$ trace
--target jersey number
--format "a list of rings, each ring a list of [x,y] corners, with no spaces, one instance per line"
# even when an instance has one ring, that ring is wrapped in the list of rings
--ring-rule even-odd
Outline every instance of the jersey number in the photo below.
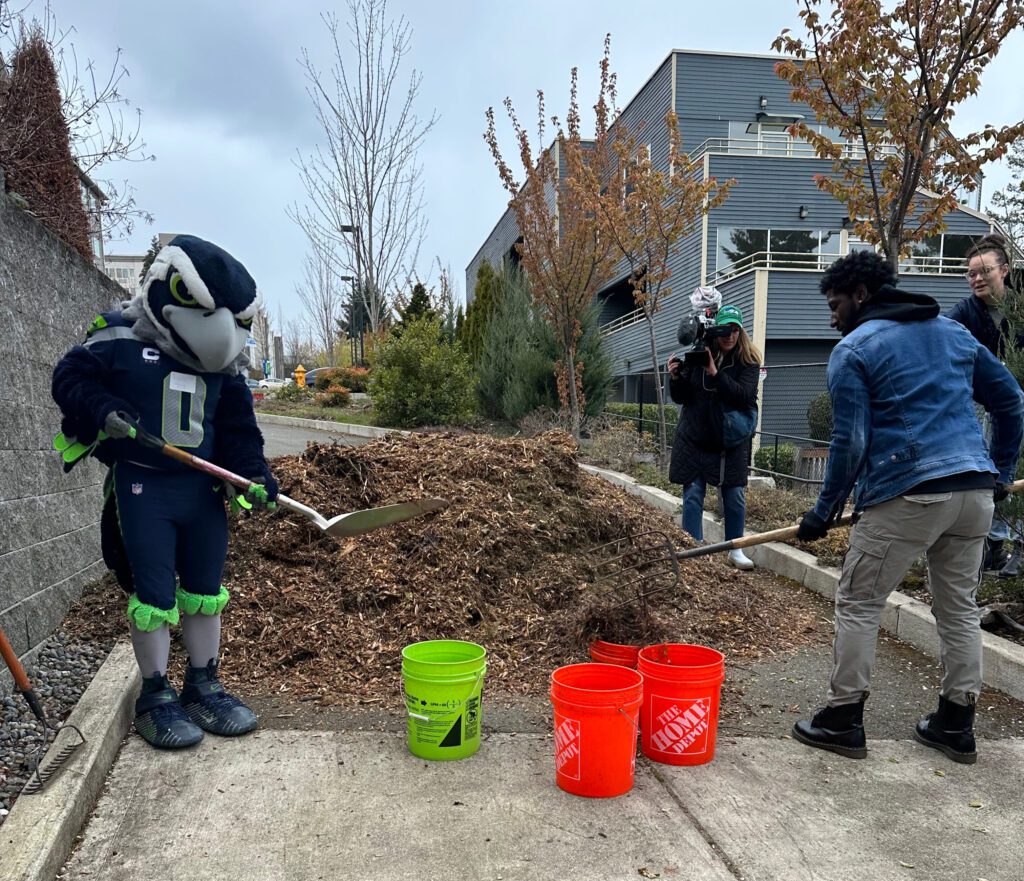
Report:
[[[199,375],[195,376],[195,393],[172,389],[170,386],[172,374],[168,374],[163,383],[163,399],[162,436],[168,443],[185,448],[194,448],[201,445],[204,437],[204,414],[207,389],[204,380]]]

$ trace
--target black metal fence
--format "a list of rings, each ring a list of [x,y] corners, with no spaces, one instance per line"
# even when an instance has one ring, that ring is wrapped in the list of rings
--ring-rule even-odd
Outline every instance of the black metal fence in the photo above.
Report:
[[[789,486],[816,490],[823,480],[831,431],[831,405],[827,393],[827,362],[766,365],[761,370],[759,393],[760,427],[757,433],[752,470],[786,481]],[[632,400],[609,406],[606,416],[630,421],[642,432],[657,438],[660,431],[653,372],[632,377],[626,387],[632,391]],[[674,435],[678,410],[669,397],[666,384],[664,395],[668,411],[667,426],[669,447]]]

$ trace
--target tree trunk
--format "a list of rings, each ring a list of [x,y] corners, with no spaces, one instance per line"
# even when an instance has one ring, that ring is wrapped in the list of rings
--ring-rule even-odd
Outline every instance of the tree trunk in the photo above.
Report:
[[[573,438],[579,439],[581,431],[581,417],[575,370],[576,364],[576,347],[575,342],[569,342],[566,348],[567,392],[569,408],[570,428]]]
[[[649,315],[646,309],[644,313],[647,325],[655,384],[656,397],[658,412],[658,427],[659,431],[658,446],[658,467],[664,470],[667,464],[667,425],[665,404],[654,329],[653,315]]]

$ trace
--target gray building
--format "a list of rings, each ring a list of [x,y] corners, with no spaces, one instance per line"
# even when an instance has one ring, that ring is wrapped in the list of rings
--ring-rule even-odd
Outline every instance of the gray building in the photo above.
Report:
[[[699,228],[681,242],[672,261],[672,293],[657,316],[655,333],[661,365],[679,348],[675,328],[690,312],[689,295],[697,285],[714,285],[727,303],[743,309],[747,331],[766,357],[761,396],[761,429],[764,443],[775,433],[807,437],[807,402],[825,388],[823,366],[838,336],[829,326],[829,314],[818,287],[822,270],[837,257],[867,245],[854,239],[845,207],[815,185],[815,176],[832,172],[832,161],[818,159],[809,143],[792,137],[786,129],[795,121],[818,125],[811,108],[790,99],[790,87],[773,72],[779,57],[677,50],[671,52],[623,111],[623,119],[630,130],[650,133],[647,148],[654,164],[668,170],[668,141],[662,121],[670,108],[677,112],[684,150],[703,168],[704,178],[736,179],[728,199],[705,216]],[[917,245],[901,269],[901,287],[935,296],[944,309],[971,292],[963,278],[965,253],[973,239],[993,229],[992,220],[978,211],[980,188],[959,209],[946,216],[946,232]],[[615,360],[620,400],[654,400],[647,328],[634,303],[624,264],[620,273],[599,294],[606,342]],[[471,300],[478,269],[484,260],[496,267],[513,254],[518,232],[512,211],[506,210],[466,269],[467,300]],[[857,158],[857,146],[847,145],[851,158]]]

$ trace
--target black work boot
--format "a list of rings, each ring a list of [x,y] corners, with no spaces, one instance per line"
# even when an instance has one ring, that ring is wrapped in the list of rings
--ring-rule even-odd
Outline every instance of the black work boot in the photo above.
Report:
[[[217,659],[213,659],[203,668],[193,668],[189,659],[186,666],[184,686],[181,695],[181,705],[190,720],[205,731],[222,736],[236,736],[248,733],[258,726],[258,717],[237,698],[227,693],[219,681]]]
[[[986,539],[986,546],[983,563],[983,570],[987,572],[999,572],[1009,561],[1009,556],[1005,548],[1005,542],[1001,539],[992,539]]]
[[[998,573],[998,578],[1017,578],[1021,573],[1022,556],[1024,556],[1024,544],[1019,540],[1015,540],[1013,544],[1013,548],[1007,563],[1002,567]]]
[[[973,764],[977,762],[976,744],[973,729],[975,714],[975,704],[959,705],[940,695],[938,710],[926,716],[917,723],[914,734],[915,739],[921,744],[939,750],[955,762],[965,764]]]
[[[800,720],[795,723],[792,735],[800,742],[812,747],[828,750],[848,758],[862,759],[867,757],[866,739],[863,724],[863,712],[865,700],[855,703],[823,708],[817,711],[811,720]]]
[[[191,747],[203,739],[203,731],[192,722],[182,709],[175,691],[169,684],[166,676],[155,672],[153,677],[143,677],[141,690],[135,705],[134,729],[150,744],[161,749],[174,749]]]

